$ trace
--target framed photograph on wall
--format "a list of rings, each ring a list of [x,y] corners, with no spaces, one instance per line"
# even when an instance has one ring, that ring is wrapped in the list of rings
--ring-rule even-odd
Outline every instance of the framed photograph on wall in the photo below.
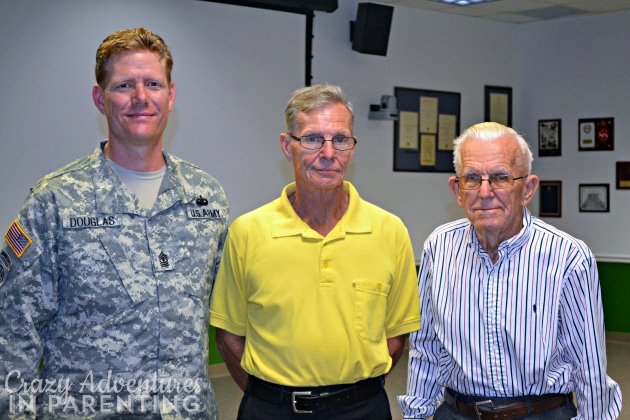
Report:
[[[562,181],[540,181],[539,187],[540,201],[539,217],[561,217],[562,201]]]
[[[609,184],[579,184],[579,212],[610,212],[609,203]]]
[[[539,120],[538,127],[539,146],[538,151],[539,156],[561,156],[561,119],[552,119],[550,120]]]
[[[484,105],[484,121],[489,122],[496,122],[511,127],[512,125],[512,87],[488,86],[484,87],[485,98]]]

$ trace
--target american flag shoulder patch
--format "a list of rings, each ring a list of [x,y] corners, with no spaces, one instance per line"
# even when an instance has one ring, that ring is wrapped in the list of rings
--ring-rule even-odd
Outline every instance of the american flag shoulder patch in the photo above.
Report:
[[[19,224],[16,219],[9,227],[4,237],[10,247],[19,259],[23,255],[26,250],[32,243],[31,238],[27,235]]]

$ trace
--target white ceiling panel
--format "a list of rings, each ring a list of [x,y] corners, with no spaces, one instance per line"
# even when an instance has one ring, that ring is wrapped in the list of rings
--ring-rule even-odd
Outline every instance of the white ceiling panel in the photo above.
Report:
[[[606,13],[626,10],[630,10],[630,0],[501,0],[464,6],[442,3],[432,0],[377,0],[378,3],[404,6],[433,11],[515,23],[526,23],[538,21]]]

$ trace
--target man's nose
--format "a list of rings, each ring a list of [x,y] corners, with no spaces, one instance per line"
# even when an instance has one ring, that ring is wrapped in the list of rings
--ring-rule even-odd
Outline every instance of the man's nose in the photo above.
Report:
[[[133,100],[134,98],[134,103],[146,103],[147,100],[146,89],[144,86],[137,86],[134,90],[134,95]]]
[[[333,146],[332,140],[325,140],[321,150],[322,154],[326,157],[329,158],[335,155],[336,151]]]
[[[480,185],[479,190],[479,194],[483,196],[487,196],[491,195],[495,192],[494,191],[491,185],[491,181],[488,179],[482,179]]]

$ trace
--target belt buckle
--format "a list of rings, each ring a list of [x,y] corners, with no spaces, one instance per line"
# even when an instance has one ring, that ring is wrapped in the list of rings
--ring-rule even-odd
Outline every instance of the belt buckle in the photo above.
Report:
[[[296,396],[308,396],[312,395],[312,391],[295,391],[293,392],[292,393],[292,404],[293,412],[297,414],[311,414],[312,412],[313,411],[302,410],[298,410],[296,406]]]
[[[486,400],[484,401],[474,402],[473,404],[476,415],[478,420],[482,420],[482,412],[479,411],[479,406],[490,405],[491,408],[494,408],[492,400]]]

